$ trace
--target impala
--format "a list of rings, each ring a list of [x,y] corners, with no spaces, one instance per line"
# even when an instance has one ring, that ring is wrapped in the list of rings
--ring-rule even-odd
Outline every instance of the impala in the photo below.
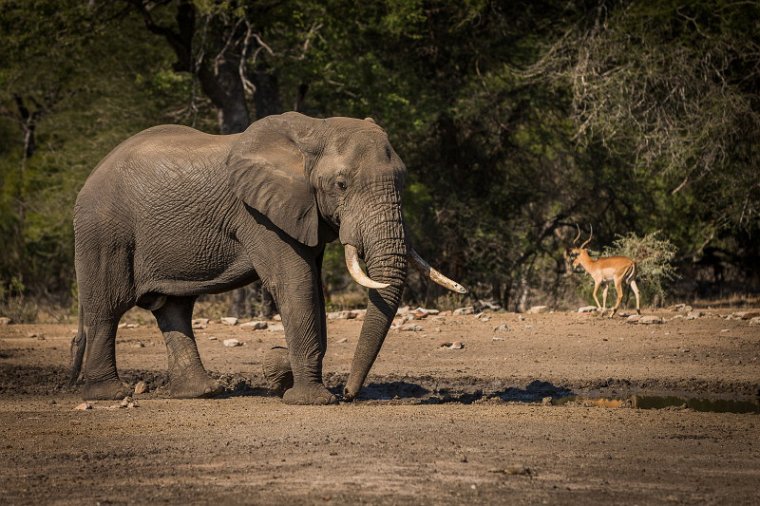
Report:
[[[636,264],[632,259],[622,256],[601,257],[595,260],[590,256],[586,247],[593,237],[593,227],[591,226],[590,236],[580,247],[573,247],[566,252],[571,257],[575,257],[572,263],[572,267],[582,266],[593,279],[595,284],[593,294],[597,307],[601,314],[605,313],[609,281],[614,281],[617,297],[616,303],[610,316],[614,316],[620,306],[623,296],[623,281],[630,286],[636,296],[636,311],[640,315],[640,294],[635,280],[636,270]],[[603,294],[603,302],[600,306],[597,294],[601,282],[605,283]],[[574,246],[582,235],[578,226],[578,234],[573,242]]]

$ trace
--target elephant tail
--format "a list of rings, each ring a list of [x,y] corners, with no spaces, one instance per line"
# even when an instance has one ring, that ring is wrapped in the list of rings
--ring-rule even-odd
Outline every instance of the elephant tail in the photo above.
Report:
[[[81,370],[85,352],[86,344],[86,330],[84,324],[84,311],[80,302],[78,318],[79,319],[77,335],[72,340],[70,352],[71,354],[71,368],[69,380],[69,386],[74,386],[78,380]]]

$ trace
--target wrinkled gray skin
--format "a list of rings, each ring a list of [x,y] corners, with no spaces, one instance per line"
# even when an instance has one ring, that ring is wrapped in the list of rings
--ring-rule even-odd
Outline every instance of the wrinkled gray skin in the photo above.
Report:
[[[342,244],[354,245],[366,263],[369,277],[390,286],[369,292],[369,304],[343,396],[351,400],[359,391],[379,351],[397,309],[407,268],[407,245],[400,200],[406,168],[389,143],[386,133],[372,121],[344,118],[314,119],[294,112],[258,120],[241,134],[214,136],[181,126],[158,126],[139,133],[115,148],[94,170],[78,196],[74,213],[76,269],[80,301],[80,330],[72,345],[72,380],[82,374],[84,399],[114,399],[131,393],[128,387],[120,381],[115,364],[115,333],[120,316],[135,305],[152,310],[165,339],[172,396],[186,398],[212,395],[221,389],[203,368],[191,326],[193,305],[199,294],[225,292],[260,278],[276,299],[285,329],[294,384],[282,397],[287,404],[330,404],[337,400],[322,384],[322,363],[326,348],[325,306],[320,271],[325,244],[339,238]]]

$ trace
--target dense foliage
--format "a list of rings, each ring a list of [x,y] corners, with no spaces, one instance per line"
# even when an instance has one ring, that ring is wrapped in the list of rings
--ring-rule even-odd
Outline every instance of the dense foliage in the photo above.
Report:
[[[760,7],[757,3],[704,0],[689,2],[586,1],[388,0],[364,3],[347,0],[1,0],[0,5],[0,265],[0,304],[30,295],[69,304],[75,292],[71,211],[76,194],[90,171],[109,150],[131,134],[156,123],[182,123],[211,132],[236,132],[258,117],[293,109],[315,116],[371,116],[384,127],[410,170],[404,208],[417,249],[444,271],[472,288],[474,298],[493,298],[510,308],[545,300],[559,301],[577,292],[561,256],[574,235],[574,223],[593,223],[598,246],[630,234],[647,237],[656,230],[678,250],[673,259],[682,279],[702,282],[669,285],[696,295],[715,295],[727,289],[745,292],[758,289],[760,181],[757,175],[760,122]],[[339,259],[340,248],[329,248],[326,273],[331,296],[350,288]],[[431,304],[444,292],[411,274],[407,299]]]

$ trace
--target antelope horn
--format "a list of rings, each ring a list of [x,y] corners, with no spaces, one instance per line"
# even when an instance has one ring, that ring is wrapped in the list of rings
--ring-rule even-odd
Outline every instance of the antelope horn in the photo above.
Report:
[[[368,277],[360,267],[357,248],[347,243],[344,248],[345,250],[345,255],[346,265],[349,272],[354,281],[363,286],[372,289],[380,289],[388,287],[390,284],[377,282]]]
[[[419,270],[424,275],[428,277],[433,281],[443,287],[455,292],[463,294],[467,293],[467,289],[458,283],[448,278],[438,271],[430,266],[413,248],[410,248],[408,256],[413,266]]]
[[[578,231],[577,235],[573,241],[573,245],[577,244],[577,243],[581,236],[581,231],[578,224],[576,222],[577,233]]]
[[[590,224],[590,235],[588,239],[580,246],[580,249],[583,249],[591,240],[593,236],[593,226],[594,225]]]

